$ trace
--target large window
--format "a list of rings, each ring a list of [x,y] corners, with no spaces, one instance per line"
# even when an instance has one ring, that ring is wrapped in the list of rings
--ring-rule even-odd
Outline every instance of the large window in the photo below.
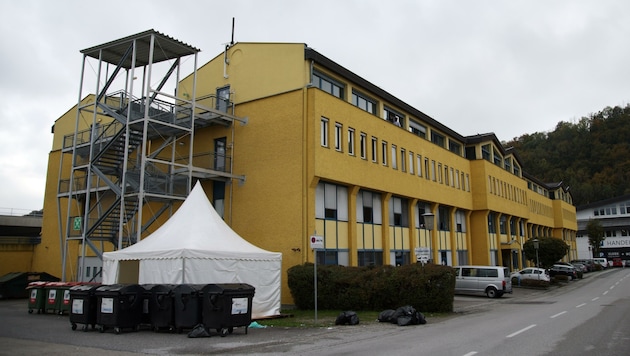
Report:
[[[372,140],[372,146],[371,144],[372,150],[371,148],[372,154],[372,162],[377,163],[378,159],[377,160],[378,154],[377,139],[376,137],[372,137],[371,142]]]
[[[397,146],[392,144],[391,147],[391,164],[393,169],[398,169],[397,150]]]
[[[461,148],[462,146],[458,143],[451,140],[449,140],[449,150],[454,153],[455,153],[460,156],[461,156]]]
[[[382,224],[381,213],[381,201],[380,194],[368,191],[362,190],[357,194],[357,202],[356,206],[357,222],[361,223]]]
[[[344,98],[344,85],[326,76],[321,73],[314,71],[312,77],[312,85],[332,95],[342,99]]]
[[[387,158],[388,154],[387,149],[387,143],[386,141],[382,141],[382,163],[385,167],[387,164]]]
[[[436,132],[432,131],[431,134],[431,141],[437,145],[441,147],[445,147],[445,137],[442,135]]]
[[[346,187],[328,183],[321,182],[317,185],[316,192],[316,218],[344,221],[348,221],[348,195]]]
[[[482,158],[488,161],[491,161],[491,145],[489,144],[485,145],[484,144],[481,148],[482,152]]]
[[[408,201],[405,199],[397,197],[391,197],[389,205],[389,212],[390,226],[409,227],[408,215],[409,217],[408,208]]]
[[[410,132],[420,137],[425,138],[426,138],[426,127],[417,122],[413,120],[409,120],[409,132]]]
[[[386,107],[384,109],[384,119],[393,124],[399,127],[405,127],[404,119],[404,115],[401,114],[390,108]]]
[[[352,104],[362,109],[363,110],[372,114],[376,114],[376,101],[373,100],[364,95],[359,93],[353,90],[352,95]]]

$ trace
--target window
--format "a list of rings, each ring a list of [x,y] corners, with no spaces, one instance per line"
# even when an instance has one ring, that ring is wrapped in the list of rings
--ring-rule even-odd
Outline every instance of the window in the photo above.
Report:
[[[322,219],[344,221],[348,221],[348,193],[346,187],[328,183],[320,182],[316,188],[316,218]]]
[[[387,164],[387,143],[386,141],[382,141],[382,164],[386,166]]]
[[[431,160],[431,179],[432,181],[436,181],[436,162],[435,160]]]
[[[349,155],[353,155],[355,154],[354,150],[355,140],[355,131],[353,128],[349,128],[348,131],[348,153]]]
[[[437,170],[437,179],[439,183],[442,183],[443,181],[442,168],[442,164],[440,163],[438,163]]]
[[[453,187],[455,187],[455,177],[457,177],[457,176],[454,172],[454,170],[451,166],[449,173],[449,177],[450,185]]]
[[[391,160],[392,168],[394,169],[398,169],[397,154],[397,146],[392,144],[391,147]]]
[[[320,125],[321,141],[321,146],[326,147],[328,147],[328,119],[327,119],[323,117],[322,116]]]
[[[430,172],[429,159],[425,157],[424,163],[425,173],[425,177],[427,180],[430,179]]]
[[[366,134],[362,132],[360,134],[360,154],[362,159],[367,159],[367,146],[366,148],[367,143],[366,140],[367,142]]]
[[[417,167],[417,173],[419,177],[422,177],[423,164],[422,163],[422,157],[421,155],[417,155],[416,157]]]
[[[404,115],[397,112],[392,109],[385,107],[383,111],[384,111],[384,119],[393,124],[399,127],[405,127],[404,120]]]
[[[332,95],[342,99],[344,98],[344,85],[326,76],[321,73],[314,71],[312,75],[312,80],[311,78],[312,85]]]
[[[338,151],[342,151],[342,124],[338,123],[336,123],[335,126],[335,149]]]
[[[500,167],[502,167],[501,166],[503,159],[499,153],[496,149],[493,150],[494,156],[494,164]]]
[[[383,265],[382,251],[378,250],[357,250],[358,257],[358,266],[379,266]]]
[[[397,197],[391,197],[389,204],[389,222],[390,226],[408,227],[408,200]]]
[[[491,148],[490,144],[486,144],[488,145],[484,145],[481,147],[482,151],[482,158],[486,160],[491,161],[491,153],[490,148]]]
[[[377,159],[377,151],[378,153],[377,146],[377,138],[373,137],[372,138],[372,160],[375,164],[378,160]]]
[[[431,141],[437,145],[441,147],[445,147],[445,137],[442,135],[436,132],[432,131],[431,134]]]
[[[373,100],[353,90],[352,95],[352,104],[358,107],[363,110],[372,114],[376,114],[376,102]]]
[[[357,222],[363,223],[380,224],[382,223],[381,214],[381,199],[379,193],[374,193],[369,191],[361,190],[357,195],[356,214],[357,212]]]
[[[414,153],[410,151],[409,154],[409,172],[410,174],[414,174]]]
[[[504,167],[506,171],[512,172],[512,161],[510,157],[504,159]]]
[[[402,148],[401,149],[401,170],[402,172],[406,172],[406,150]]]
[[[462,146],[456,142],[449,140],[449,151],[450,151],[457,154],[457,155],[461,156],[461,148]]]
[[[438,207],[438,225],[439,223],[438,229],[442,231],[450,231],[450,217],[449,208],[445,206],[442,206]]]
[[[494,213],[489,213],[488,216],[488,232],[491,233],[496,233],[495,217]]]
[[[409,120],[409,126],[408,130],[415,135],[420,136],[418,137],[426,138],[426,127],[417,122],[413,120]]]
[[[520,169],[519,165],[515,162],[514,163],[514,167],[513,171],[514,175],[519,176],[519,178],[521,174],[520,173]]]

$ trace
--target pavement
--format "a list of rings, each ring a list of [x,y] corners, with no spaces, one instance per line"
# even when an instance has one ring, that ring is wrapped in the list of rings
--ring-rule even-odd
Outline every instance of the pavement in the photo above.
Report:
[[[184,334],[162,332],[158,333],[147,330],[123,332],[118,335],[110,331],[103,333],[92,331],[83,332],[80,327],[73,331],[67,315],[45,314],[28,314],[27,299],[0,300],[0,355],[55,355],[74,356],[91,354],[106,355],[172,355],[233,354],[290,353],[296,345],[311,345],[316,352],[317,343],[327,339],[342,337],[377,337],[400,331],[398,325],[382,323],[365,323],[354,326],[311,328],[292,328],[278,327],[256,328],[235,328],[234,333],[224,337],[219,337],[215,333],[209,338],[189,338]],[[593,279],[606,271],[585,274],[583,279],[552,286],[548,289],[533,289],[514,286],[512,294],[505,294],[502,298],[490,299],[484,296],[468,296],[456,295],[454,299],[454,311],[451,315],[428,319],[428,324],[441,322],[465,313],[482,312],[496,303],[510,303],[525,302],[566,292]],[[262,325],[271,323],[260,321]]]

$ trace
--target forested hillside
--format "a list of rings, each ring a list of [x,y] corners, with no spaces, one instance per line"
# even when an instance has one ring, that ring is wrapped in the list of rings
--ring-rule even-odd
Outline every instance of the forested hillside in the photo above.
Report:
[[[608,107],[597,113],[581,119],[577,122],[559,122],[553,132],[526,134],[512,141],[503,144],[507,147],[513,146],[522,161],[524,170],[546,183],[562,181],[569,186],[576,206],[581,205],[630,193],[630,104],[623,107]]]

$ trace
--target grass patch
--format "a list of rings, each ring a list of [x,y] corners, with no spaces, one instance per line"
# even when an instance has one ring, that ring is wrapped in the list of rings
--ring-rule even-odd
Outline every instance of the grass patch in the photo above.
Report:
[[[314,310],[306,310],[293,309],[289,310],[281,310],[283,317],[257,320],[259,324],[270,327],[291,328],[308,328],[329,327],[335,325],[335,321],[341,312],[336,310],[318,310],[317,317],[317,322],[315,322],[315,314]],[[378,316],[381,311],[356,311],[360,321],[359,325],[378,324]],[[426,319],[448,316],[451,313],[423,313]]]

